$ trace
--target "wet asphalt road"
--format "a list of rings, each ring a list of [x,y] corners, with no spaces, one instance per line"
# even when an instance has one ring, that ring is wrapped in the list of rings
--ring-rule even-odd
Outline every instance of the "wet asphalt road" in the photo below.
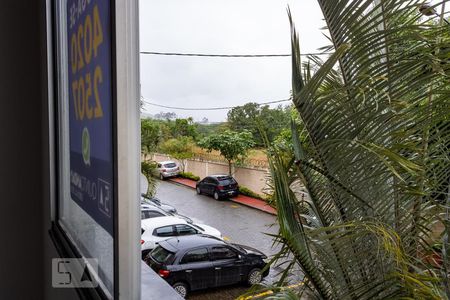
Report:
[[[196,194],[195,190],[190,188],[166,181],[162,181],[159,185],[156,196],[162,201],[175,206],[180,214],[188,216],[193,219],[195,223],[203,223],[214,227],[221,231],[225,239],[231,242],[247,245],[255,248],[270,256],[277,253],[278,247],[272,247],[272,238],[264,233],[276,234],[278,230],[275,216],[225,200],[217,201],[210,197]],[[190,293],[189,299],[203,300],[216,299],[234,299],[246,292],[247,288],[239,285],[237,286],[226,287]],[[271,281],[276,272],[271,269],[270,273],[266,280]]]

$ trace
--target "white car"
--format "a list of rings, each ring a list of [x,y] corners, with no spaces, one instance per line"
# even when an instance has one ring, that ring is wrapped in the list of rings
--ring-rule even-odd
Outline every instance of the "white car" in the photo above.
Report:
[[[214,228],[203,224],[198,224],[190,223],[184,219],[173,216],[167,216],[163,217],[159,217],[141,220],[141,247],[143,258],[151,250],[157,246],[160,241],[173,237],[185,235],[202,234],[207,234],[222,239],[221,232]]]
[[[158,162],[157,165],[158,175],[161,180],[164,180],[165,178],[177,176],[179,174],[180,170],[179,166],[173,161],[161,161],[163,162]]]

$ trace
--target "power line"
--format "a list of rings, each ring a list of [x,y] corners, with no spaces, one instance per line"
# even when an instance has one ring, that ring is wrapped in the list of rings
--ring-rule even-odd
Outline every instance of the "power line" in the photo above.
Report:
[[[191,111],[200,110],[204,111],[217,110],[227,110],[242,106],[242,105],[233,106],[225,107],[219,107],[203,108],[199,108],[179,107],[167,106],[154,103],[143,100],[144,103],[147,104],[154,106],[170,109],[181,110],[187,110]],[[260,103],[257,103],[258,106],[271,104],[280,103],[284,102],[291,101],[291,98],[287,99],[285,99],[269,101]]]
[[[212,54],[190,53],[184,53],[164,52],[142,51],[139,53],[144,54],[154,55],[173,56],[179,56],[202,57],[209,57],[232,58],[247,58],[268,57],[289,57],[292,55],[290,54]],[[311,53],[299,54],[303,56],[316,55],[324,55],[331,54],[328,52],[319,52],[317,53]]]

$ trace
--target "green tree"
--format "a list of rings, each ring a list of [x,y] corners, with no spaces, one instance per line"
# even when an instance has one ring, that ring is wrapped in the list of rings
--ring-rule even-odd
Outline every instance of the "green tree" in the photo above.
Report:
[[[229,173],[231,176],[232,170],[232,165],[236,160],[244,158],[246,156],[249,149],[254,146],[251,133],[247,131],[237,132],[227,130],[222,133],[214,134],[203,139],[198,143],[200,147],[207,149],[210,153],[213,149],[219,151],[222,156],[227,160],[229,167]]]
[[[183,137],[169,139],[162,143],[160,147],[161,151],[176,159],[180,162],[183,173],[185,170],[185,159],[193,158],[194,154],[194,147],[195,145],[193,141],[192,137],[183,136]]]
[[[178,118],[173,121],[168,122],[168,124],[170,128],[172,137],[176,138],[184,136],[189,137],[193,137],[191,138],[196,139],[198,135],[197,126],[191,117],[184,119],[180,119]]]
[[[232,109],[228,112],[227,119],[230,129],[235,131],[246,130],[250,131],[257,146],[265,146],[265,139],[266,137],[270,143],[283,129],[289,128],[289,123],[291,110],[290,106],[283,107],[281,105],[273,109],[266,105],[262,106],[256,103],[250,102],[242,106],[236,107]],[[264,137],[262,134],[264,131]]]
[[[160,141],[161,137],[161,132],[159,124],[153,120],[149,119],[141,119],[141,149],[142,153],[146,156],[150,154],[155,152]]]
[[[293,101],[307,134],[303,142],[296,129],[292,130],[293,155],[286,157],[282,151],[273,151],[269,159],[280,228],[278,240],[283,245],[279,257],[293,257],[286,274],[300,266],[305,277],[305,287],[314,299],[450,299],[449,268],[449,178],[450,104],[448,51],[443,50],[450,48],[449,27],[430,24],[419,19],[417,8],[421,1],[403,1],[319,0],[335,51],[323,63],[316,57],[306,64],[302,63],[297,33],[292,23],[292,69]],[[302,182],[309,195],[304,200],[296,196],[295,185]],[[442,205],[439,195],[443,194],[442,183],[448,188],[445,193],[446,205]],[[442,264],[432,262],[428,257],[440,255]],[[439,222],[444,224],[442,232],[432,232]],[[442,251],[432,246],[441,241]],[[279,285],[287,284],[283,277]],[[284,296],[274,295],[278,299]]]

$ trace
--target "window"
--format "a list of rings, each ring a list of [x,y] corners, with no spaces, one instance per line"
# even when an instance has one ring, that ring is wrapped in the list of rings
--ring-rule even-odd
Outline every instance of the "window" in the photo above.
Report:
[[[213,247],[212,250],[212,259],[215,260],[220,260],[237,258],[238,257],[237,253],[226,247]]]
[[[160,263],[169,263],[172,258],[174,254],[171,252],[160,246],[157,246],[151,253],[151,257],[156,261]]]
[[[180,225],[175,225],[178,235],[188,235],[197,234],[198,232],[197,230],[192,227],[188,225],[182,224],[178,224]]]
[[[167,168],[172,168],[176,167],[176,164],[174,163],[168,163],[164,164],[164,167]]]
[[[216,184],[218,183],[216,179],[211,177],[209,177],[205,179],[205,183],[212,184]]]
[[[234,184],[237,182],[233,179],[235,178],[229,177],[221,177],[219,178],[220,184],[221,185],[225,186],[227,185]]]
[[[155,229],[155,230],[153,234],[154,235],[161,237],[172,236],[176,235],[175,234],[173,226],[164,226],[166,227],[162,227]]]
[[[202,248],[194,250],[193,250],[186,253],[182,259],[180,263],[183,264],[209,261],[209,259],[208,252],[206,248]]]
[[[160,212],[151,210],[143,210],[145,211],[141,211],[141,219],[145,219],[159,217],[163,216],[165,215]]]

